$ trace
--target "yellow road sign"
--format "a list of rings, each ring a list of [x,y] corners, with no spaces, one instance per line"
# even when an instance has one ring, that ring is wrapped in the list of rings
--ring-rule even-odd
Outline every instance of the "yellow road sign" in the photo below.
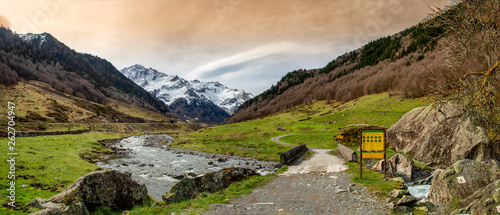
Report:
[[[366,131],[362,131],[362,146],[363,146],[362,150],[365,151],[384,151],[384,142],[385,144],[384,135],[384,131],[382,130],[364,130]]]

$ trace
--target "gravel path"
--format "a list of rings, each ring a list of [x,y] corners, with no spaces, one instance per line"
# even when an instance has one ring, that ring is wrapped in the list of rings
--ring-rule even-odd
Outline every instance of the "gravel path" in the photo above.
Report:
[[[212,205],[210,209],[204,214],[364,214],[390,214],[387,208],[387,204],[380,199],[370,194],[361,186],[352,183],[349,175],[343,172],[347,167],[343,165],[344,161],[339,157],[326,153],[330,150],[322,149],[312,149],[315,153],[310,159],[297,161],[290,166],[288,171],[279,175],[268,183],[256,189],[251,193],[240,198],[231,200],[229,204],[224,204]],[[272,139],[279,141],[279,137]]]

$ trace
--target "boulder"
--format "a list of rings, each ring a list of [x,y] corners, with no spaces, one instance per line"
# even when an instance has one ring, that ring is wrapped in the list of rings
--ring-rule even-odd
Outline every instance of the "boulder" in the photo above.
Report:
[[[197,197],[200,193],[204,192],[213,193],[224,189],[228,187],[232,182],[239,181],[245,179],[249,176],[256,175],[255,171],[250,169],[242,168],[226,168],[217,172],[213,172],[194,178],[185,178],[172,187],[170,191],[166,192],[162,197],[165,203],[177,202],[190,199]]]
[[[481,190],[496,180],[500,179],[500,166],[498,162],[493,160],[489,161],[481,162],[470,160],[463,160],[456,163],[444,170],[437,170],[431,186],[428,198],[432,201],[445,204],[450,204],[453,199],[466,199],[477,191]],[[463,177],[462,183],[459,183],[459,177]],[[479,193],[477,199],[480,196]]]
[[[413,161],[402,154],[400,153],[395,153],[391,158],[387,160],[386,168],[388,173],[402,177],[407,181],[413,179]],[[382,161],[377,162],[373,168],[380,171],[384,171],[384,160],[380,160]]]
[[[61,209],[61,214],[76,215],[86,215],[90,214],[86,206],[83,202],[79,201],[76,201],[72,203],[72,204]]]
[[[492,150],[493,145],[486,132],[483,128],[474,125],[472,119],[458,117],[450,118],[450,116],[454,116],[457,112],[451,104],[441,106],[441,111],[437,108],[431,105],[414,109],[406,114],[394,125],[387,130],[387,141],[395,147],[397,151],[401,150],[406,154],[410,155],[416,160],[427,163],[440,168],[445,168],[458,161],[465,159],[470,159],[478,161],[490,160],[493,156]]]
[[[129,174],[119,172],[115,170],[107,170],[105,171],[95,171],[81,177],[64,191],[50,198],[50,200],[56,203],[71,203],[75,200],[81,200],[87,207],[92,208],[99,206],[106,206],[118,210],[122,210],[131,208],[148,198],[147,190],[145,185],[141,185],[134,181]]]
[[[491,183],[482,189],[479,190],[465,199],[458,203],[462,206],[466,206],[467,209],[469,209],[471,214],[493,214],[498,213],[496,207],[500,205],[500,180],[495,180],[497,181]]]
[[[396,204],[396,206],[410,205],[418,201],[417,200],[415,197],[414,197],[410,195],[404,195]]]
[[[25,205],[28,207],[34,207],[43,209],[33,214],[34,215],[86,215],[90,214],[85,204],[79,201],[75,201],[68,206],[67,206],[63,203],[56,203],[49,201],[51,200],[44,199],[37,197]]]
[[[389,196],[390,196],[395,199],[397,198],[401,198],[406,195],[410,195],[410,192],[407,190],[399,190],[395,189],[397,190],[393,190],[389,192]]]

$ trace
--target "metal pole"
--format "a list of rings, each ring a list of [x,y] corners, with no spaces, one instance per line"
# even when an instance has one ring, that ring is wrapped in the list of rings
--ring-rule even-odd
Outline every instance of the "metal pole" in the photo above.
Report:
[[[384,128],[383,132],[384,130],[384,180],[387,181],[387,177],[385,176],[387,176],[386,171],[387,173],[387,167],[386,152],[386,146],[387,140],[386,142],[387,137],[386,135],[386,131]]]
[[[360,162],[359,160],[360,164],[360,177],[362,180],[362,157],[363,149],[362,144],[363,146],[362,141],[362,137],[363,129],[361,129],[360,132],[360,137],[359,135],[360,139]]]

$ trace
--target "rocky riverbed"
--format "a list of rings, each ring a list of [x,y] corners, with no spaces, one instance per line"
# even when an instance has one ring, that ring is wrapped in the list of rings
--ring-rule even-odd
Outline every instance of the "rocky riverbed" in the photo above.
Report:
[[[202,152],[185,149],[172,148],[168,147],[173,138],[167,135],[143,135],[126,138],[106,145],[116,153],[106,156],[96,164],[103,168],[132,173],[132,178],[141,184],[145,184],[148,190],[148,193],[156,199],[161,201],[161,196],[184,177],[196,177],[210,172],[214,172],[224,168],[237,167],[249,168],[261,174],[265,174],[274,173],[279,167],[279,163],[275,162],[262,161],[251,158],[232,156]]]

